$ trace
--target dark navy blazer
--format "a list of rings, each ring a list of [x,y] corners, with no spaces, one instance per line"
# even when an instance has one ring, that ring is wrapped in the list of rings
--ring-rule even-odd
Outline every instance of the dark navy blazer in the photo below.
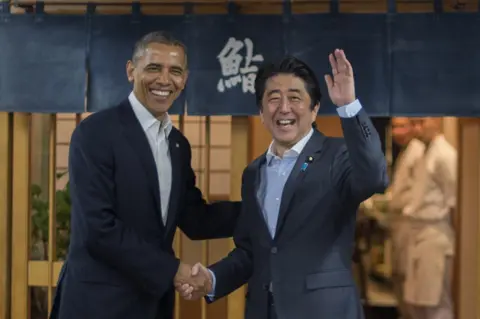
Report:
[[[68,257],[61,272],[51,318],[72,319],[172,319],[174,306],[174,293],[173,282],[179,263],[173,252],[172,243],[177,225],[190,238],[194,240],[231,237],[241,208],[240,203],[222,202],[207,205],[200,192],[195,186],[195,176],[191,166],[191,150],[188,140],[174,127],[169,136],[172,170],[172,185],[167,223],[165,227],[161,219],[159,185],[155,162],[146,136],[129,103],[126,99],[119,106],[95,113],[82,121],[73,133],[70,146],[69,169],[72,202],[71,223],[71,237]]]
[[[357,116],[350,118],[340,118],[345,138],[330,138],[315,130],[299,156],[283,190],[275,237],[270,235],[257,195],[266,158],[262,155],[246,168],[243,175],[242,196],[243,206],[234,237],[236,248],[224,259],[210,267],[216,277],[215,297],[221,298],[248,282],[248,291],[246,295],[246,319],[268,318],[269,292],[273,293],[275,309],[279,319],[360,319],[364,317],[362,307],[351,271],[351,261],[354,239],[356,212],[360,203],[375,193],[384,191],[388,183],[385,160],[379,136],[365,111],[361,109]]]

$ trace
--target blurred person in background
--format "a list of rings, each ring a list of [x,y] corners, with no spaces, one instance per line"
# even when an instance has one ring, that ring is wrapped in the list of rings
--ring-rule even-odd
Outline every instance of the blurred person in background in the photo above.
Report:
[[[414,121],[414,127],[417,137],[425,146],[424,156],[418,161],[415,170],[411,201],[403,210],[403,214],[409,217],[409,239],[407,251],[407,264],[404,291],[404,296],[408,311],[412,319],[454,319],[451,291],[451,284],[454,249],[454,228],[452,222],[454,209],[456,205],[457,157],[457,152],[453,146],[449,144],[441,132],[442,118],[427,117]]]
[[[403,299],[403,287],[405,278],[406,258],[406,251],[408,239],[408,218],[404,217],[402,211],[410,201],[412,196],[413,175],[414,167],[423,154],[425,148],[423,143],[415,138],[414,120],[406,117],[397,117],[391,119],[392,134],[394,143],[398,145],[401,149],[395,163],[392,181],[387,192],[391,199],[389,204],[392,245],[393,245],[392,262],[392,278],[395,296],[398,302],[398,309],[402,319],[409,318]]]

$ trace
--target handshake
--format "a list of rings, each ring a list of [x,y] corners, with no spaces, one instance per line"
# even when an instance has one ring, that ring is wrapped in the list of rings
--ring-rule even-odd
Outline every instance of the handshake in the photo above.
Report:
[[[178,269],[177,273],[174,279],[174,285],[176,289],[183,298],[187,300],[197,300],[212,292],[213,279],[211,274],[209,270],[200,263],[195,264],[193,267],[187,264],[181,262]]]

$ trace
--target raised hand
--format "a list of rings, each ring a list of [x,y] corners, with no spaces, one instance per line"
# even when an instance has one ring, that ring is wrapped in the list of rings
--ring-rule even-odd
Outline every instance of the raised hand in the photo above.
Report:
[[[353,70],[350,63],[347,59],[344,51],[340,49],[336,49],[333,54],[328,55],[332,71],[333,79],[331,75],[325,75],[325,79],[327,86],[330,98],[335,105],[340,107],[351,103],[356,100]]]
[[[203,297],[209,293],[212,289],[212,278],[210,272],[201,264],[197,262],[190,270],[190,277],[186,278],[184,277],[180,278],[174,280],[174,285],[176,289],[183,298],[187,300],[197,300]]]

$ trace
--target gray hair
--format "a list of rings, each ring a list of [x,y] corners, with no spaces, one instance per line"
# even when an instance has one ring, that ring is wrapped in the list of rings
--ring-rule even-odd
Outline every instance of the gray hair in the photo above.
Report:
[[[182,48],[185,54],[185,63],[187,66],[187,49],[185,45],[181,41],[177,39],[171,34],[165,31],[155,31],[150,33],[149,33],[144,36],[135,44],[132,58],[133,63],[136,64],[140,57],[144,55],[145,51],[149,45],[153,43],[162,44],[173,46],[177,46]]]

